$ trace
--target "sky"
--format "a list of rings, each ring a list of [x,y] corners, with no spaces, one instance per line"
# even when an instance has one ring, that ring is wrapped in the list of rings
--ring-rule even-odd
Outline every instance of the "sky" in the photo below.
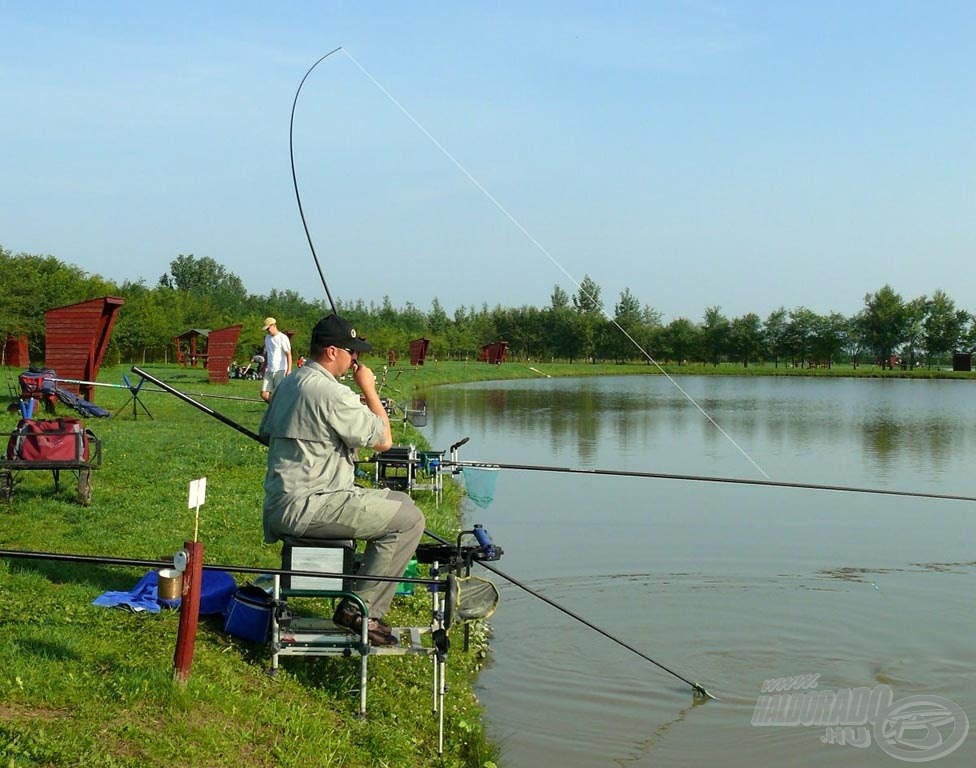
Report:
[[[699,322],[710,306],[731,318],[786,307],[851,315],[863,308],[865,295],[889,284],[907,300],[943,289],[963,308],[976,312],[976,3],[878,1],[754,2],[723,0],[616,2],[191,2],[0,2],[0,246],[14,253],[49,255],[111,280],[156,282],[178,255],[208,256],[241,278],[251,293],[292,290],[310,300],[325,299],[296,200],[290,143],[302,209],[330,291],[337,300],[429,308],[547,306],[556,284],[572,295],[588,274],[610,313],[625,289],[668,321],[682,316]],[[337,46],[342,48],[313,69],[298,92],[308,67]]]

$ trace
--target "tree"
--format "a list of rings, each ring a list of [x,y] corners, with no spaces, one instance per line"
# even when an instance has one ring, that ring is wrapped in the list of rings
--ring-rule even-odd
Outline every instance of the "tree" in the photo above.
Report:
[[[551,302],[550,306],[554,309],[559,309],[568,308],[570,303],[570,297],[562,287],[556,284],[551,295]]]
[[[603,309],[602,302],[600,296],[601,289],[588,275],[584,275],[578,290],[574,295],[572,300],[574,307],[579,314],[586,314],[601,313]]]
[[[926,350],[929,368],[933,360],[959,348],[972,317],[965,310],[957,310],[954,302],[945,292],[937,289],[928,305],[928,311],[922,325],[922,343]]]
[[[762,356],[764,345],[764,339],[762,325],[759,317],[754,313],[749,313],[743,316],[732,320],[729,333],[729,349],[732,357],[743,363],[744,367],[748,367],[750,361],[758,359]]]
[[[701,340],[701,329],[686,318],[676,318],[659,332],[659,343],[664,357],[680,364],[684,363],[698,356]]]
[[[774,367],[778,368],[779,360],[787,355],[787,311],[783,306],[769,314],[763,325],[763,331],[765,347],[774,358]]]
[[[633,357],[636,350],[634,343],[640,344],[639,338],[642,325],[642,311],[640,303],[632,294],[628,286],[621,292],[619,300],[615,306],[614,321],[616,325],[609,323],[606,332],[606,342],[604,346],[604,351],[607,357],[611,357],[620,362]]]
[[[890,364],[890,359],[897,348],[905,341],[909,317],[909,312],[901,296],[894,291],[888,284],[875,293],[865,295],[865,307],[860,319],[860,329],[868,347],[873,350],[882,367]]]
[[[720,312],[720,307],[714,306],[706,309],[701,335],[702,339],[702,350],[704,355],[714,366],[718,365],[722,356],[727,353],[730,346],[730,324],[727,318]]]

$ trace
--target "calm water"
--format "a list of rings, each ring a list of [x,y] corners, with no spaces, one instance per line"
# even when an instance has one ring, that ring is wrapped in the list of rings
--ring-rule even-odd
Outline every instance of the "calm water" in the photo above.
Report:
[[[817,673],[820,692],[889,685],[895,701],[914,695],[942,696],[961,706],[976,727],[976,506],[966,502],[665,480],[502,470],[490,508],[468,508],[468,522],[481,522],[506,552],[498,567],[721,698],[696,706],[688,687],[648,662],[495,576],[503,597],[494,618],[493,663],[481,676],[479,691],[505,766],[867,766],[904,764],[872,741],[868,747],[824,743],[825,726],[755,726],[751,723],[764,680]],[[678,382],[740,447],[722,435],[665,377],[649,376],[578,380],[544,379],[438,389],[429,393],[430,422],[424,432],[436,449],[470,436],[460,458],[472,461],[613,469],[759,479],[760,468],[774,480],[976,496],[976,387],[972,383],[710,377],[679,378]],[[975,732],[957,750],[935,761],[938,766],[976,765]]]

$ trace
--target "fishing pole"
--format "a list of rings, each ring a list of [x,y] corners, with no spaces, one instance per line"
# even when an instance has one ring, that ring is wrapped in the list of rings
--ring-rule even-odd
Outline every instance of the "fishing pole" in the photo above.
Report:
[[[262,444],[266,444],[258,434],[250,430],[226,416],[193,399],[188,395],[143,371],[134,365],[130,370],[159,387],[164,391],[173,395],[231,427]]]
[[[314,247],[303,209],[296,173],[293,148],[293,133],[295,113],[300,92],[306,80],[314,69],[323,61],[341,49],[341,45],[327,53],[316,61],[305,73],[296,91],[292,105],[289,132],[289,151],[294,188],[299,211],[308,243],[321,281],[333,313],[333,314],[339,316]]]
[[[639,650],[560,604],[537,591],[532,589],[519,580],[505,573],[496,567],[480,560],[475,560],[478,564],[517,587],[560,611],[566,615],[581,623],[654,665],[690,686],[696,695],[709,699],[718,700],[715,696],[705,689],[702,685],[687,678],[666,666]],[[443,544],[451,545],[451,542],[426,529],[425,534]]]
[[[73,379],[54,378],[56,379],[44,379],[51,381],[74,384],[121,389],[132,391],[138,390],[140,394],[144,392],[167,393],[166,390],[148,388],[144,389],[134,386],[126,384],[116,384]],[[214,399],[234,400],[239,401],[264,403],[258,398],[250,398],[238,396],[221,395],[206,393],[186,393],[198,397],[202,397]]]
[[[624,647],[628,649],[689,685],[697,695],[710,699],[716,699],[705,688],[673,671],[612,635],[538,593],[513,578],[482,562],[483,566],[515,585],[586,625]],[[305,81],[317,65],[333,54],[342,49],[340,46],[321,57],[307,70],[296,92],[292,108],[289,141],[290,156],[293,180],[300,213],[314,261],[334,314],[338,314],[314,248],[302,207],[295,169],[293,146],[293,131],[295,110],[299,94]],[[508,216],[519,229],[541,248],[537,241],[481,186],[431,135],[407,112],[399,104],[362,66],[345,51],[343,51],[351,61],[399,107],[459,168],[481,190]],[[428,535],[444,544],[451,543],[429,531],[425,531]],[[220,419],[234,426],[225,416]],[[206,409],[201,409],[216,416],[216,414]],[[620,329],[630,338],[629,334],[621,328]],[[711,421],[711,417],[706,413],[706,417]],[[725,434],[717,424],[714,425]],[[237,427],[240,431],[244,432],[243,428]],[[766,474],[757,466],[760,472]],[[190,401],[184,396],[185,400]]]
[[[960,495],[848,486],[780,481],[666,473],[642,472],[635,471],[536,465],[456,461],[445,460],[440,463],[445,466],[519,470],[607,476],[644,478],[746,485],[870,494],[917,498],[976,502],[976,497]]]

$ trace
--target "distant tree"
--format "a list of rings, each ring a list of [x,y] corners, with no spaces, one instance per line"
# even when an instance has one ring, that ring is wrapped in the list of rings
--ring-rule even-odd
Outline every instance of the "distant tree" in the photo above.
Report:
[[[659,341],[663,356],[679,364],[683,364],[690,359],[697,359],[700,353],[701,335],[701,329],[686,318],[678,318],[673,320],[659,332]]]
[[[764,322],[763,326],[764,344],[769,353],[774,357],[774,367],[778,368],[779,360],[788,356],[787,342],[788,316],[785,308],[781,307],[771,312]]]
[[[704,321],[701,328],[701,340],[704,357],[715,366],[718,365],[723,355],[727,353],[730,347],[730,324],[728,320],[721,312],[720,307],[714,306],[706,309],[704,316]]]
[[[792,363],[794,367],[804,367],[812,357],[814,336],[816,327],[817,317],[815,313],[804,307],[799,307],[789,312],[784,341]]]
[[[642,309],[639,301],[633,295],[628,287],[621,291],[619,301],[615,304],[614,320],[616,324],[608,323],[605,331],[606,339],[604,355],[611,358],[619,362],[632,358],[640,351],[634,346],[641,343],[639,339],[643,325],[642,320]]]
[[[891,356],[905,340],[909,317],[908,310],[901,296],[894,291],[888,284],[873,294],[869,293],[865,295],[865,307],[860,319],[860,330],[867,345],[874,352],[882,367],[889,366]]]
[[[824,316],[814,315],[812,327],[811,350],[813,360],[829,368],[833,365],[849,346],[850,330],[850,321],[839,313],[834,312]]]
[[[559,285],[555,285],[552,292],[550,306],[554,309],[559,309],[568,308],[570,304],[570,298],[566,291]]]
[[[586,274],[579,285],[579,289],[573,296],[573,305],[577,312],[581,314],[586,314],[601,313],[603,309],[603,305],[600,298],[601,288]]]
[[[428,327],[431,333],[435,335],[443,333],[446,329],[449,322],[449,319],[439,300],[435,297],[432,302],[431,311],[428,316]]]
[[[928,366],[931,367],[933,360],[961,348],[967,327],[972,321],[972,316],[965,311],[956,309],[955,302],[941,289],[935,291],[928,305],[928,311],[922,325],[922,342],[927,354]]]
[[[927,315],[929,302],[925,296],[921,296],[906,303],[905,308],[906,318],[903,356],[907,356],[907,363],[909,367],[914,367],[916,356],[922,343],[924,332],[924,321]]]
[[[729,343],[730,355],[741,363],[747,368],[750,362],[760,359],[763,353],[764,345],[764,338],[761,320],[755,313],[749,313],[741,317],[731,320],[729,335]]]

